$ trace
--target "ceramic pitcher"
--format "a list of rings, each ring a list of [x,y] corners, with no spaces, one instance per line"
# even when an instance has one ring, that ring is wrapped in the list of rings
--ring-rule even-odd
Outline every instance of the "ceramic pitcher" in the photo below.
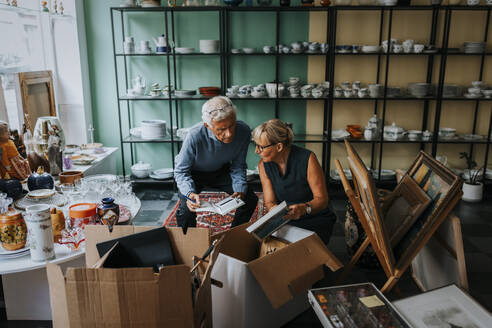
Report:
[[[42,204],[38,205],[33,205],[26,208],[27,215],[24,217],[27,225],[30,242],[30,252],[32,261],[37,261],[39,262],[54,259],[55,257],[53,235],[50,214],[50,207],[47,205]]]

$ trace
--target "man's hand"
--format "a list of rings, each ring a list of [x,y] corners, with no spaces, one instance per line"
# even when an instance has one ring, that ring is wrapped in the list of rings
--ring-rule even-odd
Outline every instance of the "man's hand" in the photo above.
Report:
[[[230,196],[234,198],[239,198],[243,200],[244,200],[245,196],[245,193],[243,192],[235,192]]]
[[[200,198],[198,194],[194,193],[190,193],[188,196],[189,198],[194,200],[196,202],[193,202],[189,200],[187,200],[186,204],[190,211],[195,212],[196,209],[200,207]]]
[[[287,219],[291,219],[295,220],[306,214],[306,204],[302,203],[303,204],[296,204],[288,206],[288,213],[282,218]]]

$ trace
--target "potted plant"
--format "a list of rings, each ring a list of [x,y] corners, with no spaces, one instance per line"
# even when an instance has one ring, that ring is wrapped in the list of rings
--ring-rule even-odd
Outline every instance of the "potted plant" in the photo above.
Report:
[[[479,180],[480,176],[481,168],[475,169],[477,167],[477,163],[469,156],[467,152],[461,152],[459,157],[466,160],[467,168],[463,176],[465,180],[462,190],[463,190],[463,194],[462,199],[469,202],[481,202],[483,195],[483,184]]]

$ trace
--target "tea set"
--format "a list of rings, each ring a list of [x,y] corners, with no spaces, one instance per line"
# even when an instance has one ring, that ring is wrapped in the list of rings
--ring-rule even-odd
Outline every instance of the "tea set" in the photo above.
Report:
[[[281,53],[287,54],[316,53],[328,53],[329,46],[327,43],[309,42],[305,42],[297,41],[287,45],[280,44],[276,46],[265,45],[262,49],[263,53],[268,54],[272,54],[276,52]],[[247,48],[233,48],[229,50],[233,54],[247,53],[246,54],[256,53],[257,49],[255,48],[245,47]]]
[[[136,54],[134,53],[143,54],[152,54],[152,49],[150,45],[150,41],[146,40],[140,40],[139,46],[136,50],[134,38],[131,36],[126,36],[123,45],[125,55],[126,54]],[[167,39],[165,35],[162,35],[157,38],[152,38],[155,44],[155,54],[163,54],[167,53],[168,49],[168,43]],[[175,47],[172,41],[170,41],[171,47]]]
[[[303,97],[304,98],[318,98],[327,97],[329,90],[329,82],[327,81],[316,84],[310,84],[302,85],[299,77],[290,77],[288,82],[280,83],[270,82],[254,86],[250,84],[241,86],[237,85],[232,85],[229,89],[227,87],[226,96],[234,98],[234,97],[245,98],[251,97],[256,98],[264,98],[262,97],[276,98],[278,92],[278,97],[287,96],[293,98]]]

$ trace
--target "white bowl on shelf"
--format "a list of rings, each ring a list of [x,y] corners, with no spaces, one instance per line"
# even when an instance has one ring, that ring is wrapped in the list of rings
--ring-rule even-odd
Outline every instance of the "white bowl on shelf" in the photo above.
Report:
[[[132,173],[135,177],[140,178],[147,178],[149,175],[152,169],[152,165],[148,163],[142,162],[144,161],[139,161],[138,163],[134,164],[131,168]]]

